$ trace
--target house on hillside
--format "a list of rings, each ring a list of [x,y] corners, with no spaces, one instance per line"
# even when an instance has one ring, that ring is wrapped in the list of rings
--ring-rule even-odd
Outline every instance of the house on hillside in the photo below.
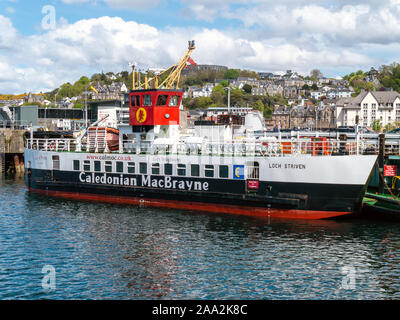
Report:
[[[379,120],[383,126],[396,121],[400,121],[400,94],[394,91],[362,91],[357,97],[343,98],[339,99],[336,104],[336,121],[338,126],[352,126],[357,123],[364,126],[372,126],[374,121]]]

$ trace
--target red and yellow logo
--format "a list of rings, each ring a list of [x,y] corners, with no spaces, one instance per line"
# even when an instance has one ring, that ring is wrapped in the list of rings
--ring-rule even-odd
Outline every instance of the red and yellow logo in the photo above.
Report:
[[[147,118],[147,114],[146,110],[142,107],[138,109],[136,113],[136,118],[139,123],[141,123],[145,122]]]

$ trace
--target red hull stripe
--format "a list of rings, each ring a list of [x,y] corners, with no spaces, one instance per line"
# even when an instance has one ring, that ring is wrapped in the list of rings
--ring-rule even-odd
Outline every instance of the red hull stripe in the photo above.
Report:
[[[54,191],[37,189],[30,189],[30,192],[40,194],[75,200],[86,200],[100,202],[145,206],[191,210],[209,212],[251,216],[256,217],[268,217],[306,219],[324,219],[349,214],[353,212],[318,211],[304,210],[292,210],[259,208],[255,207],[240,206],[220,204],[169,200],[141,198],[131,198],[125,197],[93,194],[58,191]]]

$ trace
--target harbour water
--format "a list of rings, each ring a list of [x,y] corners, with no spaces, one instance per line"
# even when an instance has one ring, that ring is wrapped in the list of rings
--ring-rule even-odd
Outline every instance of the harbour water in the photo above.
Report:
[[[0,181],[0,299],[400,299],[400,223],[354,219],[338,221],[311,221],[260,219],[172,210],[166,210],[64,200],[29,194],[22,178]],[[47,283],[48,269],[53,277]]]

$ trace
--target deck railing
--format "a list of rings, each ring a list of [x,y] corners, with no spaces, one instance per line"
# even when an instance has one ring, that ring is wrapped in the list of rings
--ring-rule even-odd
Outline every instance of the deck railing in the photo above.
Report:
[[[185,143],[183,140],[172,144],[158,144],[151,141],[141,141],[139,145],[133,140],[123,140],[122,148],[115,151],[105,152],[93,151],[92,147],[85,139],[80,142],[76,139],[69,139],[65,138],[57,139],[28,139],[25,146],[29,149],[46,151],[69,152],[88,152],[111,153],[148,154],[170,155],[174,154],[179,155],[236,156],[262,156],[271,157],[300,155],[319,156],[367,154],[378,154],[379,144],[377,140],[369,139],[347,140],[342,140],[310,137],[294,138],[279,140],[272,137],[268,140],[254,139],[234,139],[230,141],[219,142],[219,141],[212,142],[206,141],[202,143]],[[386,145],[387,152],[399,152],[399,141],[392,141],[394,142]]]

